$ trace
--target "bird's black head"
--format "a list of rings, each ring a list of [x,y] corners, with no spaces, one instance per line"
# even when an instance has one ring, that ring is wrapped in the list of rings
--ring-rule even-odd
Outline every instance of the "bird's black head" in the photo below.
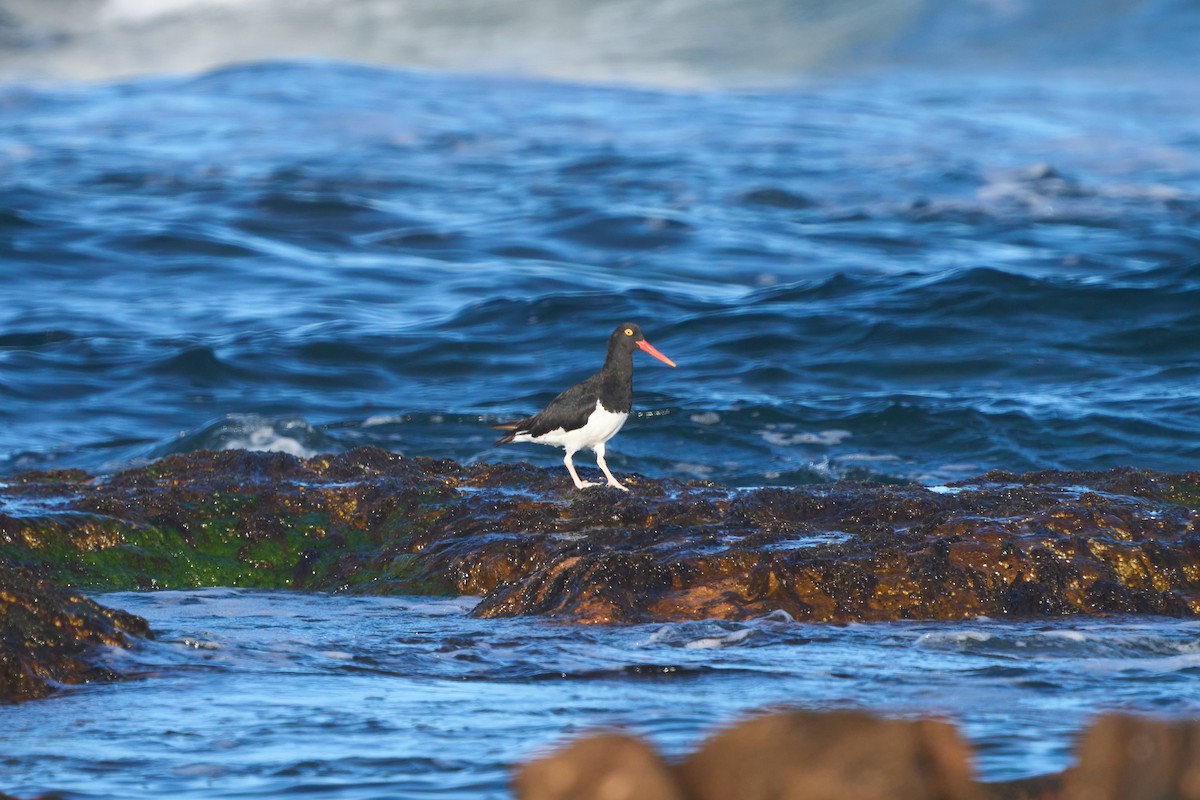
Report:
[[[620,325],[614,330],[612,338],[615,340],[621,340],[625,342],[627,347],[631,349],[636,346],[636,342],[646,340],[640,328],[637,324],[627,322]]]
[[[621,323],[614,331],[610,339],[609,351],[627,352],[632,353],[634,348],[638,348],[669,365],[673,367],[677,365],[651,345],[645,338],[639,326],[634,323]]]

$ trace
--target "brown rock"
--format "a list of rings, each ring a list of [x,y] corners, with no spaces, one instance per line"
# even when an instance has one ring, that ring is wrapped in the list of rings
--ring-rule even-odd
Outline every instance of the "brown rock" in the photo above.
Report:
[[[131,614],[106,608],[83,596],[65,589],[38,572],[0,559],[0,702],[11,702],[45,696],[58,684],[74,684],[117,679],[117,675],[94,664],[93,656],[99,647],[130,647],[136,636],[149,636],[147,621]]]
[[[168,457],[145,467],[98,479],[75,473],[31,473],[0,488],[0,505],[23,509],[19,517],[0,513],[0,556],[44,567],[66,583],[99,588],[182,588],[218,585],[377,592],[474,594],[483,597],[474,613],[482,617],[542,615],[584,623],[753,618],[781,610],[803,622],[1114,614],[1200,615],[1200,473],[1168,474],[1126,469],[1095,472],[992,473],[938,493],[923,487],[850,484],[745,490],[632,476],[630,494],[603,488],[575,490],[563,470],[411,458],[373,448],[303,460],[284,454],[228,451]]]
[[[685,800],[673,774],[654,749],[638,738],[618,733],[603,733],[582,738],[556,752],[528,763],[518,771],[514,779],[514,790],[518,800]]]
[[[1000,782],[985,783],[981,785],[987,800],[1060,800],[1061,796],[1064,773],[1051,774]]]
[[[938,721],[904,721],[880,719],[854,711],[823,713],[801,711],[752,718],[712,737],[682,765],[680,772],[684,787],[695,800],[980,800],[986,796],[972,779],[969,750],[951,725]]]
[[[1170,721],[1115,714],[1100,717],[1085,734],[1079,749],[1078,763],[1064,781],[1063,800],[1200,800],[1200,721]]]

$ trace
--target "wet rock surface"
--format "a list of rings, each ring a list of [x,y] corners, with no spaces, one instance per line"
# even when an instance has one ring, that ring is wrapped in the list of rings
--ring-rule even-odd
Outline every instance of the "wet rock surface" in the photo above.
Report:
[[[1196,616],[1200,611],[1200,473],[1168,474],[1129,469],[1095,472],[992,473],[935,491],[924,487],[854,484],[748,489],[629,476],[630,493],[605,488],[573,489],[564,470],[519,465],[462,465],[363,448],[341,455],[303,460],[284,454],[231,451],[177,456],[101,479],[73,471],[23,474],[0,489],[0,554],[19,564],[42,566],[68,585],[109,589],[179,588],[217,585],[401,593],[480,594],[479,616],[548,615],[581,623],[752,617],[780,610],[802,620],[839,621],[1126,613]]]
[[[0,702],[10,702],[47,696],[59,685],[113,680],[120,677],[95,663],[94,657],[99,647],[131,647],[137,638],[149,636],[148,624],[139,617],[104,607],[77,593],[66,589],[35,570],[0,559]]]

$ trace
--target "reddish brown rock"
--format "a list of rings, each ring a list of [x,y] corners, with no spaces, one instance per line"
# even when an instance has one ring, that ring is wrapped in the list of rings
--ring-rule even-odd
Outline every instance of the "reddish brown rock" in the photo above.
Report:
[[[1200,800],[1200,721],[1171,721],[1124,715],[1107,715],[1098,719],[1085,734],[1079,749],[1077,765],[1066,778],[1063,789],[1063,800]]]
[[[519,769],[514,778],[513,787],[518,800],[686,800],[671,770],[652,747],[637,738],[619,733],[604,733],[584,737],[556,752],[530,762]]]
[[[548,614],[588,621],[750,617],[781,609],[799,619],[825,621],[1056,615],[1076,613],[1149,613],[1190,616],[1200,612],[1200,544],[1194,534],[1199,514],[1192,508],[1155,499],[1090,495],[1070,486],[1081,480],[1101,484],[1118,475],[1063,475],[1064,487],[969,487],[951,496],[916,487],[892,488],[849,486],[732,492],[699,486],[665,487],[664,497],[605,497],[603,508],[580,502],[560,505],[555,516],[520,521],[521,575],[504,574],[462,589],[482,589],[487,595],[477,612],[483,615]],[[431,529],[430,558],[463,558],[446,527],[471,514],[460,506]],[[488,575],[486,565],[494,562],[495,543],[476,561],[475,574]]]
[[[860,712],[845,711],[832,713],[798,712],[775,714],[747,720],[712,737],[682,764],[679,775],[686,790],[694,800],[934,800],[982,800],[985,796],[972,778],[971,753],[952,726],[933,720],[909,721],[879,719]]]

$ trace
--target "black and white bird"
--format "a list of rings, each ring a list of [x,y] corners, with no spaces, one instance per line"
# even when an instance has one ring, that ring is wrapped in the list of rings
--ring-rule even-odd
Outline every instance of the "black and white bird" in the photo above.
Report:
[[[612,474],[605,461],[605,444],[622,428],[632,409],[632,377],[634,348],[639,348],[672,367],[677,365],[647,342],[638,324],[623,323],[615,329],[609,340],[607,354],[602,368],[592,376],[562,392],[541,412],[521,420],[493,426],[508,432],[497,441],[496,446],[511,442],[532,442],[562,447],[566,450],[564,462],[577,488],[600,485],[579,479],[571,457],[580,449],[589,448],[595,452],[597,463],[607,479],[607,485],[628,491]]]

